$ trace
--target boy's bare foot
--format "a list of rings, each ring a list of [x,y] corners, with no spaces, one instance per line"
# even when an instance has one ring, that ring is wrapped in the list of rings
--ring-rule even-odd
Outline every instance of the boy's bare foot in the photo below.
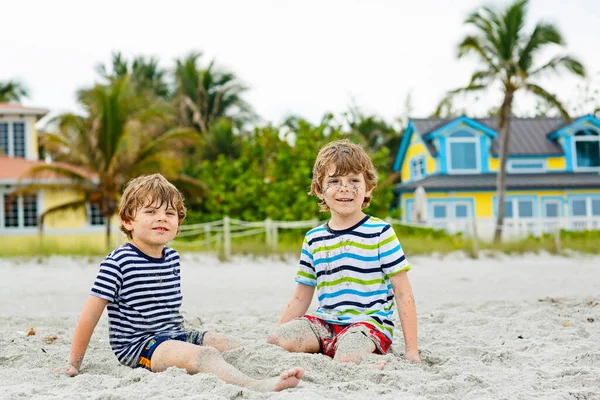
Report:
[[[383,370],[387,364],[387,362],[385,361],[381,361],[371,364],[365,364],[366,368],[376,370]]]
[[[304,370],[301,368],[294,368],[290,370],[283,373],[278,377],[266,379],[259,382],[256,386],[251,388],[262,392],[268,392],[273,391],[278,392],[287,389],[296,387],[299,383],[301,379],[304,375]]]

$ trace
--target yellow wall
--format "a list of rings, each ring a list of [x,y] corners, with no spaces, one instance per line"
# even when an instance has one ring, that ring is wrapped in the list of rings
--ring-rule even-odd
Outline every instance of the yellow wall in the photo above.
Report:
[[[45,218],[44,226],[48,228],[82,228],[86,223],[86,215],[84,209],[71,209],[51,214]],[[81,198],[81,194],[72,191],[60,190],[45,190],[43,197],[43,205],[44,211],[52,207],[69,202],[74,201]]]
[[[37,158],[39,158],[38,147],[38,136],[37,131],[35,125],[36,121],[34,120],[32,121],[31,122],[31,140],[30,142],[32,147],[33,153],[37,155],[36,159]]]
[[[547,171],[562,171],[566,170],[566,157],[546,157],[547,165]],[[495,157],[489,157],[489,171],[499,171],[499,158]]]
[[[70,229],[75,229],[89,226],[87,223],[87,216],[84,208],[78,209],[70,209],[52,214],[45,218],[44,226],[45,228]],[[52,207],[72,201],[74,201],[81,198],[81,194],[72,191],[60,190],[52,190],[54,191],[45,190],[43,197],[43,205],[44,211]],[[117,217],[113,217],[110,224],[117,227],[121,220]]]
[[[401,168],[401,178],[404,183],[410,180],[410,160],[414,157],[420,155],[425,155],[426,163],[426,174],[429,175],[435,173],[437,169],[436,160],[432,157],[422,141],[419,137],[417,133],[413,133],[410,144],[405,155],[403,164]]]
[[[547,158],[547,168],[549,171],[552,170],[556,171],[557,170],[562,171],[566,170],[566,158],[564,157],[554,157],[552,158]]]

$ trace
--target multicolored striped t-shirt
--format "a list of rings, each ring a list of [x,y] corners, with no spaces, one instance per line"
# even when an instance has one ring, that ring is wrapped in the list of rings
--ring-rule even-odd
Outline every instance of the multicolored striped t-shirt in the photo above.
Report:
[[[350,324],[358,322],[370,322],[391,339],[393,335],[394,325],[392,321],[394,303],[394,294],[389,278],[397,273],[411,269],[391,225],[382,220],[367,215],[356,225],[345,230],[332,230],[326,223],[306,233],[301,254],[299,269],[296,276],[296,282],[306,285],[315,286],[319,303],[315,315],[327,322],[335,324]]]

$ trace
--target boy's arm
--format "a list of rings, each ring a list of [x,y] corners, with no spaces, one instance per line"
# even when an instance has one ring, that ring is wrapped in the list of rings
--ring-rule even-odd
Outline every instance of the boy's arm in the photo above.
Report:
[[[293,295],[284,310],[277,325],[279,326],[296,318],[303,316],[307,311],[311,303],[315,290],[315,286],[311,286],[299,283],[298,283]]]
[[[390,277],[390,279],[393,289],[399,316],[401,323],[405,341],[405,358],[409,361],[417,363],[421,361],[418,350],[417,335],[417,319],[415,302],[411,286],[408,278],[407,271],[402,271]]]
[[[78,374],[80,367],[93,332],[108,302],[109,301],[89,294],[76,326],[72,342],[70,358],[66,370],[67,375],[74,376]]]

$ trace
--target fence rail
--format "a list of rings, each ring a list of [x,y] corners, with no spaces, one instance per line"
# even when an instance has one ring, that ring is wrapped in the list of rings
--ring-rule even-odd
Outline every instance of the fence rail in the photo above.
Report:
[[[276,221],[269,219],[262,221],[252,222],[235,219],[226,216],[221,220],[189,225],[184,225],[180,227],[180,232],[177,236],[177,239],[184,237],[196,237],[196,240],[183,241],[179,240],[175,240],[175,244],[180,247],[191,247],[206,246],[216,244],[221,244],[225,258],[230,258],[231,254],[232,239],[263,234],[265,235],[265,241],[268,248],[276,251],[278,243],[278,235],[280,229],[308,229],[313,228],[324,222],[317,219],[302,221]]]
[[[252,222],[224,217],[224,219],[203,223],[181,226],[178,237],[197,238],[188,241],[176,240],[176,246],[183,247],[212,246],[217,245],[222,246],[224,257],[230,258],[233,239],[264,234],[266,247],[272,250],[277,250],[279,230],[284,229],[308,229],[313,228],[324,222],[316,219],[301,221],[276,221],[269,219],[262,221]],[[561,218],[505,218],[503,232],[503,239],[513,239],[546,234],[557,234],[562,230],[580,231],[589,230],[600,230],[600,217],[565,217]],[[448,219],[435,219],[423,224],[408,224],[400,220],[394,220],[389,218],[385,220],[392,224],[408,225],[418,227],[427,227],[444,230],[451,234],[461,233],[477,240],[492,240],[495,228],[495,219],[489,218],[470,219],[466,218]]]
[[[531,236],[540,236],[544,234],[556,234],[562,230],[575,231],[600,230],[600,216],[592,217],[571,217],[545,218],[541,217],[533,218],[505,218],[503,226],[503,239],[516,239]],[[476,219],[466,218],[457,218],[455,219],[434,219],[422,224],[414,225],[420,227],[427,227],[444,230],[451,234],[462,233],[468,236],[474,236],[483,240],[492,240],[496,226],[496,222],[494,218],[480,218]],[[405,224],[401,221],[395,221],[395,223]]]

